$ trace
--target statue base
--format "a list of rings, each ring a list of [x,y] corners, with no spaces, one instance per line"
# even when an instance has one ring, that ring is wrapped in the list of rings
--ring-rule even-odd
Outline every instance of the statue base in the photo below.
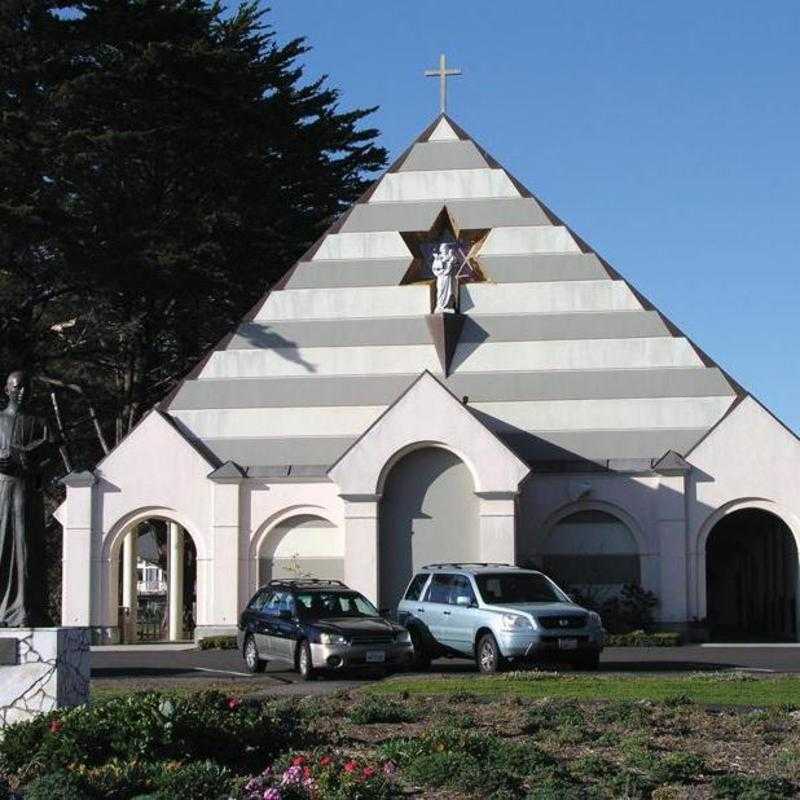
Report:
[[[53,628],[0,628],[0,727],[32,718],[39,714],[88,702],[90,682],[90,654],[88,629],[75,627]]]

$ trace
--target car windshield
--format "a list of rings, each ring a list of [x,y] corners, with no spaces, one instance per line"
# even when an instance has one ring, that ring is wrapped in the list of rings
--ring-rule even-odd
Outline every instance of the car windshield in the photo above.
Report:
[[[309,591],[305,592],[301,591],[296,594],[297,610],[301,619],[320,619],[344,617],[378,617],[380,612],[365,598],[356,592]]]
[[[475,580],[484,602],[491,604],[553,602],[563,602],[569,600],[550,580],[540,573],[488,573],[476,575]]]

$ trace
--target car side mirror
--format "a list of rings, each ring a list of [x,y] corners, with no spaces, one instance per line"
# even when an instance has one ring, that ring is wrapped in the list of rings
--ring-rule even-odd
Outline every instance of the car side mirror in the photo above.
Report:
[[[463,607],[473,607],[474,603],[473,599],[467,596],[457,596],[456,601],[456,605]]]

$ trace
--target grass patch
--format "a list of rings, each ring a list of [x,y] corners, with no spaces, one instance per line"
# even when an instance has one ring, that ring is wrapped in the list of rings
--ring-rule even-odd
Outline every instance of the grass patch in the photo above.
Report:
[[[579,701],[594,700],[632,701],[643,700],[662,702],[673,707],[693,703],[727,706],[791,706],[800,703],[800,677],[790,676],[754,679],[743,675],[741,680],[724,675],[705,675],[672,677],[541,675],[532,672],[529,681],[516,672],[511,676],[486,676],[442,678],[395,678],[370,687],[366,691],[372,694],[449,695],[456,693],[492,698],[514,696],[533,699],[545,697]]]

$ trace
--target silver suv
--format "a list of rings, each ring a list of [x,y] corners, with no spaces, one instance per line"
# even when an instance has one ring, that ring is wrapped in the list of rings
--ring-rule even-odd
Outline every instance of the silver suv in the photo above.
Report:
[[[411,632],[417,668],[427,668],[432,658],[443,656],[467,656],[475,659],[481,673],[494,673],[510,661],[529,661],[546,660],[567,661],[582,669],[597,670],[605,635],[600,616],[576,604],[551,580],[540,572],[499,563],[444,563],[425,566],[413,577],[398,607],[398,621]]]

